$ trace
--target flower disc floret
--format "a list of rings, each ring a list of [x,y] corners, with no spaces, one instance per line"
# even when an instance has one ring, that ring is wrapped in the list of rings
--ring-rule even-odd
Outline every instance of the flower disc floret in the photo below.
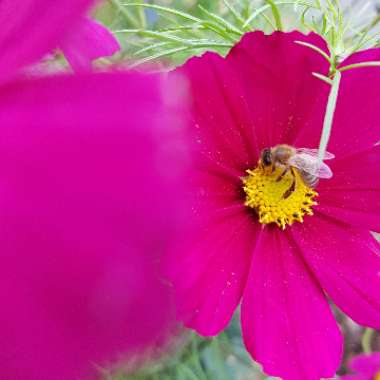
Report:
[[[248,176],[242,178],[243,184],[243,188],[246,194],[246,198],[245,205],[254,209],[258,215],[260,224],[268,224],[273,223],[277,224],[280,228],[285,229],[287,225],[292,225],[294,221],[303,222],[304,215],[313,215],[312,207],[318,203],[314,200],[318,193],[305,184],[299,171],[295,168],[273,167],[266,168],[260,165],[253,170],[247,170]]]

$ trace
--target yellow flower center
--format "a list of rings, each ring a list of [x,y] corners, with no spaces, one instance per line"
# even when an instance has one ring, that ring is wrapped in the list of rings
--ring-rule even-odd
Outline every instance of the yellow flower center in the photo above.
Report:
[[[242,178],[246,198],[245,205],[254,209],[258,216],[260,224],[276,223],[280,228],[285,229],[286,225],[292,225],[294,221],[303,222],[304,215],[313,215],[312,207],[318,203],[313,199],[319,194],[307,185],[306,185],[299,171],[295,167],[287,168],[283,166],[273,167],[264,167],[260,164],[253,170],[247,170],[248,176]]]
[[[380,380],[380,371],[376,373],[374,379],[375,380]]]

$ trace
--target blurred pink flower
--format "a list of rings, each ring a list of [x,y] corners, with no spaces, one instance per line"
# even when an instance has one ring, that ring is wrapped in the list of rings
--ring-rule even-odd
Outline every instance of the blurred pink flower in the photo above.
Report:
[[[2,307],[0,318],[0,380],[64,380],[97,378],[101,369],[123,359],[125,353],[131,355],[165,338],[165,331],[172,328],[174,313],[170,291],[156,275],[161,255],[169,249],[175,237],[180,237],[185,216],[182,197],[186,162],[186,153],[182,144],[182,128],[178,107],[161,77],[122,72],[75,75],[60,75],[28,79],[18,71],[55,47],[73,23],[79,21],[90,1],[8,0],[0,2],[0,159],[0,191],[1,195],[0,242],[1,259],[0,300]],[[23,37],[16,42],[15,35]]]
[[[345,380],[380,380],[380,353],[376,352],[369,354],[362,354],[355,357],[350,361],[349,366],[353,374],[349,375],[341,376],[340,379]]]
[[[380,226],[380,178],[377,174],[380,163],[380,145],[375,145],[380,139],[380,68],[369,68],[344,72],[329,148],[337,159],[330,161],[334,176],[329,180],[321,180],[317,187],[319,207],[314,205],[315,192],[309,193],[297,170],[282,176],[277,172],[266,172],[258,166],[261,150],[281,144],[289,144],[296,147],[318,148],[330,86],[313,76],[314,71],[328,76],[329,64],[321,55],[294,42],[299,39],[327,50],[325,42],[314,33],[307,36],[297,32],[266,35],[255,31],[244,36],[225,58],[213,53],[193,58],[177,71],[188,77],[193,100],[192,117],[197,146],[193,154],[194,162],[188,186],[196,195],[192,214],[198,226],[175,256],[167,259],[168,273],[174,285],[178,306],[178,314],[187,326],[206,336],[215,335],[225,328],[242,298],[241,318],[244,341],[252,357],[260,363],[267,374],[290,380],[313,380],[332,377],[339,365],[342,353],[342,337],[329,305],[327,297],[359,324],[380,329],[380,265],[379,246],[370,233]],[[274,224],[259,223],[256,209],[245,206],[246,202],[268,202],[269,207],[277,207],[277,201],[271,201],[270,185],[275,194],[286,181],[295,185],[288,185],[288,199],[283,189],[278,200],[285,207],[275,212],[288,213],[288,207],[298,206],[296,212],[287,216],[295,222],[283,231]],[[341,64],[380,59],[380,49],[354,54]],[[268,180],[274,175],[279,176],[271,185]],[[248,182],[257,178],[261,180],[257,185]],[[257,171],[247,176],[247,169]],[[314,216],[304,215],[313,209]],[[248,190],[255,195],[249,199]]]
[[[45,54],[53,50],[59,42],[63,41],[68,35],[72,26],[77,25],[81,20],[85,12],[92,3],[92,0],[63,0],[59,2],[46,0],[2,0],[0,3],[0,22],[1,26],[0,35],[0,83],[9,80],[11,76],[16,74],[17,70],[29,64],[34,62]]]
[[[70,64],[73,70],[77,72],[90,71],[92,67],[92,61],[98,58],[111,56],[120,50],[120,45],[116,39],[109,30],[98,22],[86,17],[82,17],[76,26],[72,28],[67,36],[59,45],[63,52],[67,60]]]

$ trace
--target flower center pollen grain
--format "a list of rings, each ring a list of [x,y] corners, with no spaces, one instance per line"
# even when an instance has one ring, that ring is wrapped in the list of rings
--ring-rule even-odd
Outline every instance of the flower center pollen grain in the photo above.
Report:
[[[374,379],[375,380],[380,380],[380,371],[376,373]]]
[[[259,165],[253,170],[247,170],[247,176],[242,178],[243,188],[246,194],[246,198],[245,205],[255,210],[261,224],[268,224],[273,223],[277,224],[280,228],[285,229],[287,225],[292,225],[294,221],[303,222],[304,215],[313,215],[312,207],[318,203],[313,199],[319,194],[307,185],[306,185],[300,173],[296,168],[291,167],[277,166],[275,169],[273,166],[265,167]]]

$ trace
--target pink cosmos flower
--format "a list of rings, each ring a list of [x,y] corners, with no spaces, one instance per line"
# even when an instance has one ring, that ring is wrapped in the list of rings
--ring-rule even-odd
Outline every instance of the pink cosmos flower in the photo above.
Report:
[[[354,374],[350,375],[341,376],[340,379],[345,380],[380,380],[380,353],[376,352],[369,354],[362,354],[355,357],[349,362],[349,367]]]
[[[116,39],[109,30],[98,22],[86,17],[82,17],[75,27],[72,27],[68,35],[59,45],[63,52],[67,60],[70,64],[73,70],[77,72],[90,71],[92,67],[92,61],[98,58],[111,56],[120,50],[120,45]]]
[[[315,189],[311,188],[300,170],[282,165],[264,164],[261,154],[263,149],[285,144],[298,148],[318,148],[330,86],[312,76],[313,71],[328,76],[329,64],[321,55],[294,42],[299,40],[314,44],[327,52],[326,43],[314,33],[307,36],[297,32],[266,35],[256,32],[245,35],[225,59],[212,52],[191,60],[177,70],[188,78],[193,104],[191,116],[197,144],[189,187],[196,195],[192,214],[198,226],[178,254],[168,260],[169,271],[176,293],[179,316],[187,326],[206,336],[217,335],[227,324],[242,299],[241,318],[244,341],[252,357],[260,363],[267,374],[290,380],[314,380],[334,376],[342,356],[342,336],[330,308],[328,298],[359,324],[380,329],[380,247],[369,232],[380,227],[380,179],[377,172],[380,161],[380,145],[375,145],[380,139],[380,71],[377,67],[343,72],[340,91],[329,148],[336,158],[329,162],[334,175],[331,180],[321,180]],[[341,66],[355,62],[380,59],[380,50],[375,49],[353,54]]]
[[[176,103],[167,99],[173,99],[160,77],[124,72],[75,75],[61,75],[28,79],[18,73],[19,69],[51,50],[87,9],[89,1],[12,0],[0,2],[0,159],[1,163],[0,176],[0,249],[1,253],[0,300],[2,307],[0,318],[0,380],[65,380],[97,378],[104,368],[166,338],[165,331],[172,327],[173,317],[172,298],[169,290],[157,276],[157,267],[162,253],[170,249],[174,235],[179,237],[185,215],[181,198],[184,191],[182,176],[186,158],[182,143],[182,130]],[[14,37],[16,32],[23,37],[17,45]]]

